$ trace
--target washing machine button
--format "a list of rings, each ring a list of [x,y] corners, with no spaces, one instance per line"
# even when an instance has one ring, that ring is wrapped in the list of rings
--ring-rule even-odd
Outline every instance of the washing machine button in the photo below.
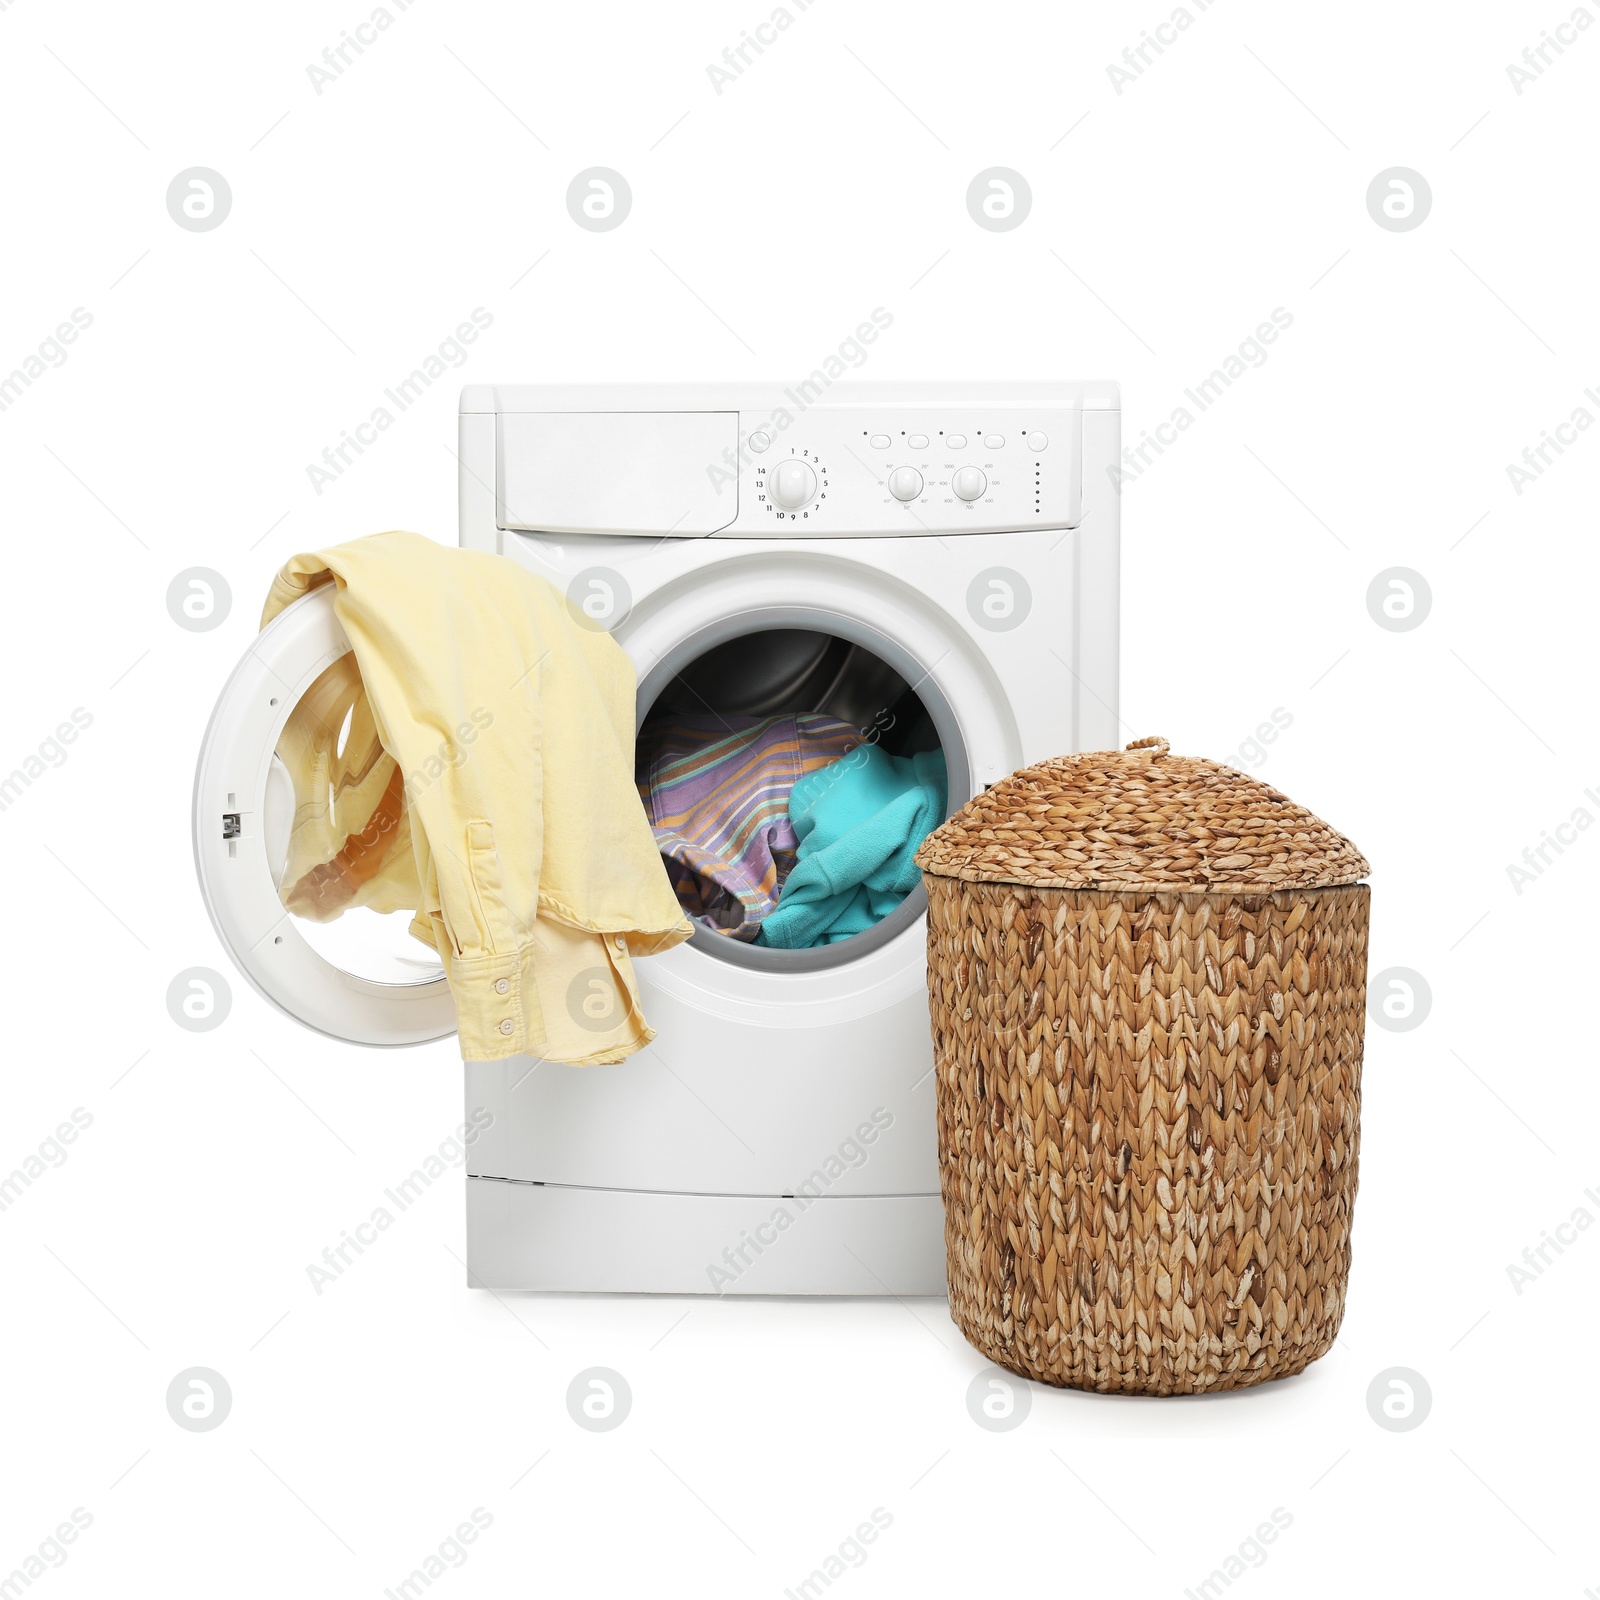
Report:
[[[870,442],[872,447],[878,449],[888,449],[892,442],[891,436],[887,434],[876,434],[871,437]]]
[[[996,434],[988,434],[983,441],[985,448],[993,450],[1003,448],[1005,443],[1004,436]]]
[[[796,458],[779,462],[768,477],[769,491],[775,504],[786,510],[797,510],[808,504],[815,495],[817,487],[816,475],[808,464]]]
[[[903,502],[915,499],[922,492],[923,482],[921,474],[913,468],[903,467],[894,471],[890,476],[888,484],[891,494],[897,499]]]
[[[757,431],[749,436],[748,442],[751,449],[758,453],[765,452],[771,444],[770,436],[762,431]]]
[[[1048,436],[1041,431],[1035,431],[1028,434],[1026,442],[1029,448],[1035,452],[1044,450],[1048,444]]]
[[[950,449],[960,450],[965,448],[968,440],[964,434],[954,433],[946,436],[946,444]]]
[[[987,487],[987,477],[980,469],[973,467],[965,467],[958,470],[952,479],[952,486],[957,496],[964,501],[971,502],[982,496]]]
[[[918,433],[910,435],[907,442],[909,447],[915,450],[922,450],[927,448],[929,441],[927,435]]]

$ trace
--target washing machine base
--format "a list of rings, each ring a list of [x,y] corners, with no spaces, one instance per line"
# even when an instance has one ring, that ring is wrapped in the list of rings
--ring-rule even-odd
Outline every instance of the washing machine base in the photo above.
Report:
[[[485,1289],[620,1293],[753,1295],[944,1296],[946,1289],[942,1206],[938,1194],[797,1197],[707,1195],[584,1188],[470,1176],[467,1181],[469,1284]]]

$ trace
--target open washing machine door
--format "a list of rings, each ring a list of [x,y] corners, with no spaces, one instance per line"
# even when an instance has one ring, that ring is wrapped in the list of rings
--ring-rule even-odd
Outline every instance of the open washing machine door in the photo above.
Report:
[[[409,934],[409,911],[357,905],[330,922],[291,912],[280,897],[298,805],[304,804],[278,751],[309,720],[326,727],[329,747],[342,751],[359,682],[330,584],[291,604],[259,634],[220,694],[202,744],[193,794],[193,838],[200,888],[213,924],[237,967],[258,991],[298,1022],[340,1040],[375,1046],[414,1045],[455,1032],[455,1007],[436,954]],[[311,798],[337,811],[339,794]]]

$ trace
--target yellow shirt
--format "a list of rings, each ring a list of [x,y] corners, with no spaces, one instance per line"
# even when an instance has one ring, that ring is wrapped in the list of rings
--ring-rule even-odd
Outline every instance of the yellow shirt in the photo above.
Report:
[[[280,897],[298,915],[326,921],[355,906],[416,911],[410,930],[438,951],[455,1000],[463,1059],[492,1060],[523,1053],[581,1065],[620,1061],[655,1037],[640,1009],[630,959],[677,945],[692,933],[675,897],[633,781],[635,679],[627,654],[545,581],[505,557],[447,547],[408,532],[389,532],[290,560],[274,578],[261,625],[317,586],[336,583],[335,608],[354,652],[324,672],[293,712],[277,749],[296,788],[295,817]]]

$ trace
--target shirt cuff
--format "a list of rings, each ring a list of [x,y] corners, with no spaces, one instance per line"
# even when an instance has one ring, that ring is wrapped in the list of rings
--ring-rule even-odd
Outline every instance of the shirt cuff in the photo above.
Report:
[[[546,1045],[546,1033],[534,970],[535,952],[530,944],[508,954],[446,958],[447,975],[456,1007],[462,1059],[474,1061],[498,1060],[518,1055],[541,1055]]]

